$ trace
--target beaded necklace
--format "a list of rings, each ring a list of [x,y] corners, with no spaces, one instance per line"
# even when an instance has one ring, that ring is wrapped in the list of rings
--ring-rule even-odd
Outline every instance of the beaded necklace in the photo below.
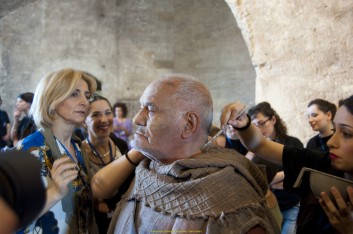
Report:
[[[89,146],[95,156],[97,160],[101,162],[101,164],[105,166],[106,165],[110,163],[114,160],[112,149],[112,147],[110,141],[109,142],[109,147],[110,161],[107,163],[104,162],[103,157],[107,156],[106,155],[105,153],[102,157],[93,145],[89,140],[88,138],[86,139]]]

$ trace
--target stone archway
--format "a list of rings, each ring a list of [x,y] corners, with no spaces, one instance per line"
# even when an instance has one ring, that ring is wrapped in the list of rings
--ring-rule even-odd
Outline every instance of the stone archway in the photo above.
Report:
[[[353,94],[353,44],[351,43],[353,35],[353,2],[344,0],[330,1],[322,1],[318,0],[310,1],[301,0],[297,1],[281,1],[277,0],[263,1],[249,0],[245,1],[233,0],[226,0],[239,26],[250,53],[251,59],[256,71],[256,101],[269,101],[288,125],[289,133],[302,139],[305,144],[309,137],[314,135],[307,122],[305,114],[306,106],[311,99],[322,98],[337,104],[339,99],[347,97]]]

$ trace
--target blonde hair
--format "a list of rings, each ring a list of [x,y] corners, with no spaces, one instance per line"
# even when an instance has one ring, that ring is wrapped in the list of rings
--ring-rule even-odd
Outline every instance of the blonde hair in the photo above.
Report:
[[[33,117],[35,124],[39,127],[51,127],[55,117],[55,110],[56,106],[69,97],[74,90],[78,82],[82,79],[86,82],[89,88],[91,95],[96,91],[97,85],[96,80],[86,72],[69,68],[65,68],[51,73],[43,77],[40,81],[35,91],[33,102],[31,106],[30,113]]]

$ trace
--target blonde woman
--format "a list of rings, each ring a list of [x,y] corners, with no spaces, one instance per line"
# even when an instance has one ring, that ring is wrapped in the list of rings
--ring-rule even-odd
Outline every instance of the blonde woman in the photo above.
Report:
[[[94,78],[90,76],[85,72],[73,69],[63,69],[51,73],[41,79],[36,89],[33,102],[30,111],[36,124],[40,129],[22,140],[18,143],[17,148],[28,151],[35,155],[42,164],[42,169],[41,174],[46,184],[47,200],[40,216],[30,225],[24,228],[19,232],[30,233],[97,233],[97,228],[94,221],[93,214],[92,195],[89,184],[90,180],[85,161],[80,149],[79,142],[75,141],[73,134],[74,130],[84,122],[88,113],[89,103],[89,99],[96,89],[96,82]]]

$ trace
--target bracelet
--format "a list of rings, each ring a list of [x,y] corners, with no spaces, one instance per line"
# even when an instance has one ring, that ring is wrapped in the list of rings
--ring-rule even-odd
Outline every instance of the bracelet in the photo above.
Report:
[[[130,158],[129,159],[128,153],[127,151],[125,155],[126,158],[130,163],[136,167],[138,166],[138,164],[133,162]]]
[[[249,128],[251,124],[251,119],[249,115],[248,114],[246,115],[248,119],[248,123],[243,127],[239,128],[233,126],[234,129],[238,131],[243,131]]]

